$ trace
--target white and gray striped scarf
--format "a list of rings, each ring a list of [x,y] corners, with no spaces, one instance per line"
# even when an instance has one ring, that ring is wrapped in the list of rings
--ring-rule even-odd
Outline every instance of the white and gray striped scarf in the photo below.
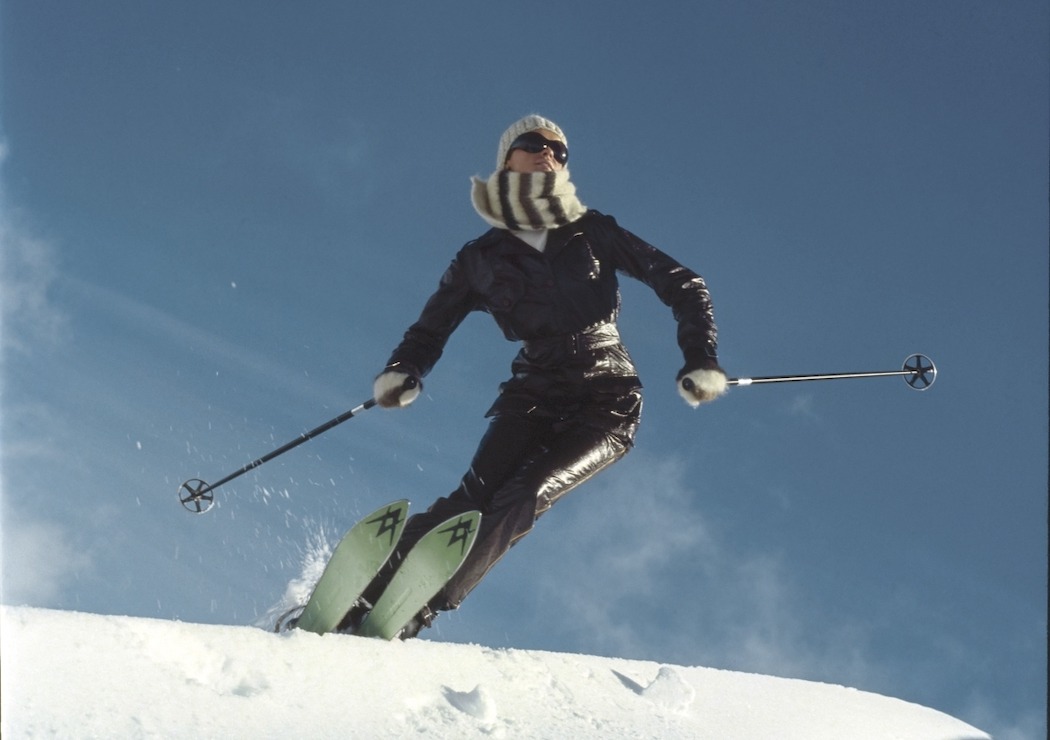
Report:
[[[570,180],[568,169],[554,172],[519,173],[508,170],[498,170],[486,181],[476,177],[472,178],[472,202],[479,215],[487,222],[495,227],[518,231],[539,231],[565,225],[582,217],[588,209],[577,199],[575,187]]]

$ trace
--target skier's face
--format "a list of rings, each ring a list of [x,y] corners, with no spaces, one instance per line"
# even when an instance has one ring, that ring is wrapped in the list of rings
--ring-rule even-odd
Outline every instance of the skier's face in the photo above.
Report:
[[[545,147],[537,152],[531,152],[521,148],[512,149],[506,161],[506,169],[521,173],[529,173],[555,171],[564,169],[564,164],[558,161],[553,149],[549,147]],[[534,131],[546,140],[562,144],[561,140],[553,132],[542,129]]]

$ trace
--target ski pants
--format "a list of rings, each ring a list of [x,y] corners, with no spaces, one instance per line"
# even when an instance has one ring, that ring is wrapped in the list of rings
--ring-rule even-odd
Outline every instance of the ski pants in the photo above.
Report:
[[[576,409],[574,414],[557,416],[541,413],[499,413],[493,418],[459,487],[448,496],[438,499],[426,512],[410,517],[397,549],[364,597],[374,604],[404,555],[426,532],[452,516],[476,509],[482,513],[478,535],[465,563],[428,605],[434,612],[455,609],[500,559],[519,540],[531,530],[536,520],[564,495],[625,455],[632,444],[641,411],[641,391],[636,389],[604,399],[598,404]]]

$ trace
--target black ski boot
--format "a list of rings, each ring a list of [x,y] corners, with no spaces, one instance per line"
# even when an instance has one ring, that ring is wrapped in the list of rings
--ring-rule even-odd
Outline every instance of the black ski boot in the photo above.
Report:
[[[425,628],[429,628],[438,614],[427,605],[416,615],[408,622],[398,635],[399,639],[406,640],[414,638]]]
[[[336,627],[335,631],[340,633],[355,634],[371,610],[373,605],[363,598],[359,598]]]

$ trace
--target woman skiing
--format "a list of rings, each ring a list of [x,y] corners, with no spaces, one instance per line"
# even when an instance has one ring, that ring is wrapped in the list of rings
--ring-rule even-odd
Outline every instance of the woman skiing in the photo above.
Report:
[[[633,443],[642,405],[641,383],[616,328],[619,303],[617,272],[645,282],[672,310],[685,363],[677,377],[678,392],[693,406],[715,399],[726,390],[726,377],[717,360],[717,336],[710,295],[703,278],[618,225],[612,217],[587,209],[578,199],[569,175],[567,138],[560,127],[545,117],[530,114],[511,125],[499,139],[496,172],[486,181],[473,178],[472,201],[478,214],[493,227],[458,252],[421,312],[374,383],[374,396],[380,407],[407,407],[420,393],[422,380],[437,362],[450,335],[471,310],[490,313],[508,340],[523,344],[487,416],[491,422],[458,488],[409,520],[398,548],[342,625],[353,628],[382,593],[404,555],[423,534],[449,517],[475,509],[483,513],[477,539],[459,571],[400,634],[403,639],[415,636],[439,611],[455,609],[493,566],[561,496],[625,455]]]

